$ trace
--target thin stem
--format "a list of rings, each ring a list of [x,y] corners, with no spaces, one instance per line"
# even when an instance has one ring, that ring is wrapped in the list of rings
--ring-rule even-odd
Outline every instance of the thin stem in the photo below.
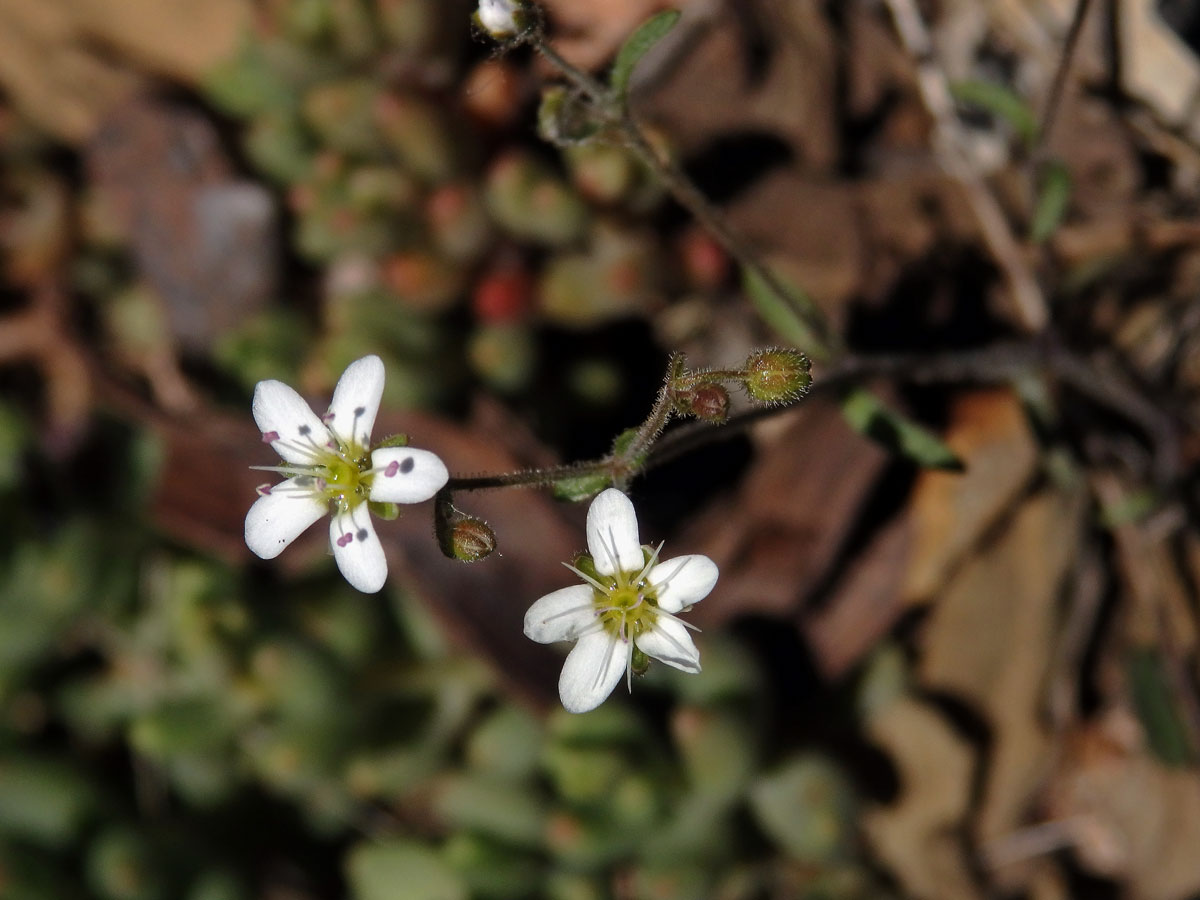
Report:
[[[1063,96],[1067,77],[1091,4],[1091,0],[1076,0],[1075,6],[1059,62],[1055,72],[1041,120],[1038,135],[1038,151],[1045,147],[1049,140],[1051,130],[1056,120]]]
[[[533,486],[546,487],[564,479],[583,477],[590,475],[611,474],[613,464],[611,455],[595,461],[548,467],[523,469],[511,472],[492,475],[464,476],[451,477],[443,490],[451,492],[486,490],[517,486]]]
[[[579,69],[561,56],[545,39],[540,30],[534,30],[526,40],[573,85],[590,100],[618,131],[628,148],[649,168],[653,171],[679,204],[689,211],[739,264],[755,276],[784,304],[795,307],[813,335],[815,345],[807,349],[814,357],[827,358],[841,353],[840,343],[819,310],[808,300],[789,290],[772,270],[762,262],[758,254],[745,238],[730,227],[721,211],[713,205],[674,161],[661,157],[631,114],[627,104],[615,102],[609,90],[595,78]]]

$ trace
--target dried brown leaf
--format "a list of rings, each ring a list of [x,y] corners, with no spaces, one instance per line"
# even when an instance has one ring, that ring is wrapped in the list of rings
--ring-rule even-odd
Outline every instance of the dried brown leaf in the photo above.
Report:
[[[1126,880],[1131,896],[1140,900],[1183,900],[1200,892],[1200,857],[1195,850],[1200,844],[1200,774],[1194,769],[1170,769],[1125,742],[1112,740],[1103,722],[1076,736],[1070,743],[1054,780],[1050,813],[1067,824],[1073,837],[1076,854],[1083,865],[1100,876]]]
[[[862,827],[870,846],[912,897],[922,900],[969,900],[982,895],[972,879],[961,841],[954,832],[962,827],[969,807],[975,759],[973,751],[933,709],[912,698],[904,698],[878,711],[867,721],[866,734],[892,757],[900,783],[900,798],[889,807],[872,809],[863,814]]]
[[[927,600],[1008,508],[1014,504],[1035,470],[1037,450],[1017,399],[1008,390],[982,390],[962,395],[954,403],[944,440],[965,464],[963,473],[924,471],[919,475],[906,508],[874,536],[821,608],[804,614],[802,626],[823,672],[832,678],[845,674],[913,604]]]
[[[721,569],[720,589],[696,609],[696,618],[709,627],[749,613],[792,615],[810,590],[823,578],[838,549],[856,522],[866,494],[888,460],[885,452],[848,429],[836,404],[813,400],[797,411],[785,429],[761,431],[760,457],[732,500],[716,505],[688,531],[687,543],[713,558]]]
[[[1047,754],[1051,745],[1041,720],[1045,680],[1051,663],[1057,619],[1056,600],[1062,581],[1074,555],[1081,522],[1080,505],[1071,498],[1046,490],[1021,505],[996,540],[963,565],[936,602],[923,637],[919,677],[924,686],[954,695],[975,709],[991,731],[991,753],[975,830],[977,838],[984,842],[1002,837],[1019,825],[1047,768]]]

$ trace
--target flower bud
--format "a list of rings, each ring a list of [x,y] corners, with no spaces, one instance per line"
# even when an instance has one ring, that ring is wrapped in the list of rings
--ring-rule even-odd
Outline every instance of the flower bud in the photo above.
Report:
[[[599,115],[586,99],[560,85],[554,85],[544,89],[537,117],[538,135],[549,143],[564,147],[583,144],[596,136],[603,124]]]
[[[692,415],[701,420],[713,424],[724,424],[728,419],[730,400],[728,392],[721,384],[702,384],[676,393],[676,406],[683,415]]]
[[[747,360],[744,371],[743,384],[750,397],[757,402],[769,405],[779,405],[791,402],[804,395],[811,384],[810,361],[801,351],[785,348],[771,348],[754,352]]]
[[[485,558],[495,551],[497,545],[495,533],[486,522],[479,518],[471,516],[465,516],[452,524],[446,553],[453,558],[465,562],[474,562]]]
[[[527,21],[529,14],[520,0],[481,0],[475,18],[480,27],[494,38],[503,40],[513,37],[529,24]]]

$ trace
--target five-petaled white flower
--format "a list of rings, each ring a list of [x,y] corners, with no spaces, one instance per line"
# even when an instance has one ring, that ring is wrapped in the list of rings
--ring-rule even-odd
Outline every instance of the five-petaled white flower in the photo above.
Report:
[[[602,703],[624,675],[630,683],[632,671],[642,669],[648,655],[688,673],[700,672],[699,652],[677,614],[709,595],[718,577],[717,565],[705,555],[687,555],[664,561],[657,559],[662,546],[651,548],[640,545],[636,515],[630,499],[618,489],[607,489],[594,499],[587,515],[587,541],[590,554],[582,554],[568,567],[587,582],[544,595],[529,608],[524,619],[525,635],[540,643],[574,640],[578,642],[568,655],[558,683],[562,703],[569,712],[586,712]]]
[[[495,38],[504,38],[514,35],[521,29],[517,19],[521,4],[515,0],[480,0],[477,13],[479,22],[486,31]]]
[[[387,575],[387,561],[368,512],[369,503],[391,504],[419,502],[430,498],[448,482],[448,472],[441,459],[432,452],[403,446],[384,446],[371,450],[370,437],[383,391],[385,372],[380,357],[372,355],[355,361],[341,374],[326,415],[318,418],[296,391],[276,379],[258,382],[253,396],[253,415],[266,441],[285,462],[280,466],[256,467],[290,476],[280,484],[259,486],[259,498],[247,513],[244,538],[251,551],[265,559],[273,559],[300,534],[326,514],[331,514],[330,541],[335,561],[349,584],[367,594],[381,590]]]

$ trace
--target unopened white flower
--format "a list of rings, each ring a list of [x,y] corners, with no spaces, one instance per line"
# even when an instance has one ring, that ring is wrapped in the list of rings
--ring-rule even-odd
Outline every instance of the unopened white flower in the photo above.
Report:
[[[516,0],[480,0],[477,14],[480,25],[491,35],[496,38],[505,38],[516,34],[521,29],[518,20],[518,16],[521,11],[521,4]]]
[[[663,561],[657,559],[662,546],[651,548],[640,545],[637,518],[631,501],[620,490],[607,489],[593,500],[586,519],[589,554],[581,555],[570,568],[587,583],[557,590],[536,601],[525,614],[524,629],[526,636],[538,642],[578,641],[567,657],[559,681],[560,699],[569,712],[586,712],[604,701],[624,674],[629,684],[637,656],[648,655],[688,673],[700,672],[699,653],[678,614],[709,595],[719,575],[716,564],[704,555],[687,555]]]
[[[369,503],[416,503],[430,498],[447,483],[449,475],[444,463],[432,452],[400,445],[370,449],[370,437],[383,391],[385,372],[380,357],[372,355],[355,361],[341,375],[327,413],[319,418],[294,389],[276,380],[258,382],[253,396],[253,415],[266,441],[284,461],[282,465],[258,468],[290,476],[280,484],[259,486],[259,498],[247,513],[244,538],[251,551],[265,559],[273,559],[300,534],[326,514],[331,515],[330,542],[335,561],[349,584],[367,594],[381,590],[387,575],[386,558],[368,512]]]

